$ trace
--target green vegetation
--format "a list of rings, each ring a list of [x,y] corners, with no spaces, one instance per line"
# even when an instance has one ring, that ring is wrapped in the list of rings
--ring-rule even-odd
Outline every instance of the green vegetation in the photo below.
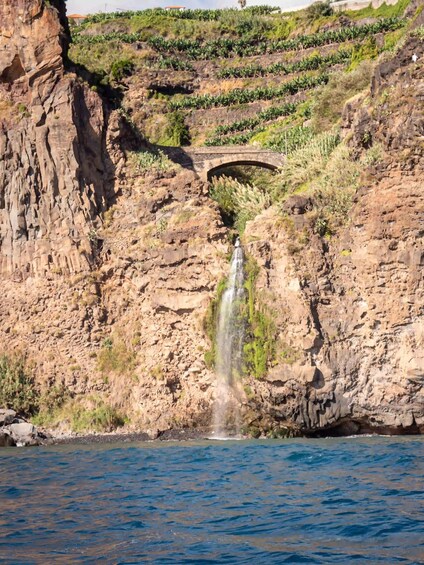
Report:
[[[316,177],[323,169],[333,151],[340,141],[339,132],[326,132],[311,138],[309,142],[302,147],[294,151],[289,155],[281,173],[283,184],[286,188],[294,191],[300,186]]]
[[[294,151],[302,147],[313,138],[314,134],[311,127],[300,125],[285,129],[281,132],[276,132],[267,138],[263,146],[283,153],[288,156]]]
[[[357,39],[361,39],[377,33],[392,31],[404,26],[405,22],[398,18],[386,18],[373,23],[337,29],[306,35],[300,35],[289,39],[273,41],[260,41],[256,38],[252,40],[246,39],[218,39],[207,42],[202,42],[194,40],[176,39],[167,40],[162,37],[154,37],[149,40],[149,45],[155,50],[160,53],[172,54],[183,53],[188,59],[201,60],[239,56],[250,56],[312,48],[334,43],[340,43]],[[116,32],[99,36],[82,36],[85,41],[94,43],[119,39],[124,42],[132,42],[137,41],[136,34],[125,34]]]
[[[106,22],[118,19],[128,19],[139,16],[145,16],[158,15],[165,18],[193,20],[206,21],[216,21],[224,16],[229,14],[240,15],[239,9],[219,9],[215,10],[201,9],[185,9],[184,11],[174,10],[165,10],[161,8],[148,9],[137,11],[132,11],[124,10],[117,12],[96,13],[88,16],[84,22],[85,26],[89,24]],[[243,13],[250,17],[253,15],[266,15],[280,11],[279,7],[262,5],[262,6],[250,6],[245,9]]]
[[[136,152],[129,153],[129,159],[138,171],[143,173],[154,172],[164,172],[169,170],[175,166],[161,150],[154,151],[150,151],[146,149]]]
[[[36,385],[34,377],[23,355],[8,356],[4,354],[0,356],[0,406],[12,409],[26,416],[34,415],[38,412],[40,403],[40,393]]]
[[[154,63],[155,66],[160,69],[166,69],[188,71],[193,71],[194,69],[192,65],[187,61],[183,59],[173,56],[169,56],[169,57],[161,55]]]
[[[281,106],[273,107],[258,113],[256,117],[237,121],[227,125],[217,127],[214,132],[212,137],[205,142],[205,145],[218,145],[237,144],[244,140],[248,141],[253,135],[258,132],[258,127],[265,122],[271,121],[283,116],[287,116],[294,113],[297,109],[297,104],[291,103],[286,103]],[[244,130],[250,130],[245,134],[229,137],[222,137],[227,134]]]
[[[350,150],[345,144],[341,144],[331,155],[321,173],[310,184],[308,192],[312,195],[314,203],[313,220],[315,231],[321,235],[332,235],[342,226],[346,223],[354,194],[359,187],[360,174],[364,169],[378,161],[381,157],[383,151],[379,145],[375,145],[366,151],[359,160],[355,160]]]
[[[297,146],[303,132],[311,129],[310,128],[293,124],[303,123],[305,119],[310,117],[310,101],[299,104],[288,103],[280,107],[273,107],[258,113],[257,118],[250,118],[229,124],[229,126],[222,126],[215,129],[215,136],[206,140],[205,145],[238,145],[249,142],[254,142],[267,148],[287,154]],[[220,132],[246,127],[250,128],[240,133],[228,136]],[[279,120],[278,117],[285,117],[285,120]]]
[[[127,422],[127,418],[118,410],[99,397],[95,396],[79,397],[65,400],[59,405],[52,406],[50,410],[45,409],[31,419],[34,425],[53,428],[57,426],[65,423],[70,426],[71,430],[76,433],[91,432],[110,432],[117,428],[122,426]]]
[[[216,352],[216,338],[219,308],[220,303],[227,284],[227,279],[225,278],[218,283],[214,298],[210,303],[203,322],[203,330],[208,337],[211,345],[211,348],[204,353],[204,358],[206,366],[211,369],[215,366]]]
[[[111,373],[127,373],[133,369],[135,364],[135,356],[134,352],[129,350],[124,340],[119,337],[105,339],[101,349],[98,354],[98,369],[102,374],[107,375]]]
[[[17,105],[17,109],[19,113],[22,117],[29,117],[30,115],[27,106],[22,103],[18,103]]]
[[[260,298],[256,290],[256,280],[260,270],[253,258],[248,257],[245,263],[245,274],[246,304],[241,305],[240,311],[246,319],[246,331],[245,344],[243,350],[243,373],[253,375],[258,379],[263,378],[269,365],[275,361],[276,349],[276,325],[270,310]],[[209,368],[213,368],[216,355],[216,333],[220,302],[226,287],[227,282],[225,278],[217,285],[216,297],[210,304],[204,320],[203,327],[205,332],[208,336],[211,344],[211,349],[205,352],[205,363]]]
[[[97,399],[93,399],[93,408],[87,408],[77,402],[73,402],[71,406],[70,422],[72,430],[78,433],[90,431],[101,432],[109,432],[124,425],[126,421],[125,417],[119,413],[116,409],[106,403],[102,400]]]
[[[134,70],[135,66],[131,60],[127,59],[120,59],[113,62],[111,66],[110,74],[113,80],[119,82],[124,78],[131,75]]]
[[[168,124],[165,131],[165,136],[159,140],[159,145],[170,146],[179,146],[188,145],[190,141],[190,136],[188,128],[185,123],[184,116],[181,112],[174,112],[167,114]]]
[[[398,0],[396,4],[390,5],[383,3],[379,8],[375,9],[370,5],[360,10],[350,11],[345,12],[346,16],[354,20],[361,20],[365,18],[394,18],[401,17],[404,13],[406,9],[410,4],[412,0]]]
[[[280,117],[289,115],[295,112],[297,108],[297,104],[292,103],[288,103],[277,107],[272,107],[257,114],[257,118],[250,118],[235,122],[231,124],[217,127],[214,133],[217,135],[231,133],[253,128],[263,121],[269,121]]]
[[[228,67],[223,69],[217,73],[218,78],[236,78],[259,77],[274,74],[285,74],[322,69],[349,61],[352,54],[352,50],[342,50],[326,55],[315,54],[311,56],[292,63],[282,62],[276,63],[265,67],[257,64],[246,65],[241,67]]]
[[[369,38],[363,43],[355,46],[351,55],[351,62],[349,70],[354,70],[362,61],[374,59],[378,56],[379,52],[376,42],[374,37]],[[397,30],[400,31],[404,30]]]
[[[250,38],[220,38],[205,42],[194,39],[166,39],[160,36],[154,35],[148,39],[149,46],[159,53],[170,55],[184,53],[186,58],[194,60],[205,60],[217,58],[225,58],[237,56],[248,56],[305,49],[364,38],[377,33],[391,31],[398,29],[404,25],[404,21],[396,17],[389,17],[370,24],[348,27],[305,35],[299,35],[293,38],[271,41],[261,40],[256,33]],[[145,40],[145,32],[129,32],[114,31],[96,35],[85,35],[80,32],[73,35],[73,43],[78,44],[94,45],[92,44],[117,41],[130,44]]]
[[[32,423],[37,426],[44,426],[46,427],[55,425],[56,423],[60,423],[60,419],[58,416],[63,405],[70,400],[70,395],[63,383],[55,384],[46,386],[40,396],[39,409],[31,419]]]
[[[224,176],[219,177],[215,177],[212,181],[209,193],[210,197],[217,202],[220,208],[228,217],[232,218],[235,227],[239,234],[243,233],[247,221],[254,218],[271,204],[270,196],[264,191],[254,185],[246,184],[240,182],[236,179]]]
[[[421,39],[424,40],[424,25],[414,29],[410,34]]]
[[[319,1],[315,2],[306,8],[305,13],[308,20],[311,24],[314,20],[333,15],[333,9],[329,0],[324,1]]]
[[[256,290],[256,280],[259,273],[259,268],[253,258],[248,256],[245,266],[245,274],[246,278],[245,287],[247,292],[248,310],[248,319],[244,349],[244,372],[252,375],[259,379],[264,377],[269,365],[275,360],[276,350],[276,335],[277,331],[275,321],[270,308],[266,306],[265,302],[261,300]]]
[[[297,111],[269,109],[263,103],[254,118],[244,117],[242,105],[283,98],[305,92],[295,98],[314,100],[313,90],[326,84],[334,67],[349,66],[351,71],[360,68],[363,61],[373,59],[382,51],[393,48],[407,31],[407,21],[401,18],[410,0],[401,0],[394,6],[366,10],[367,23],[356,22],[358,12],[334,12],[329,2],[318,2],[303,10],[287,13],[271,7],[249,7],[245,9],[201,10],[172,10],[156,9],[99,14],[88,17],[83,24],[72,28],[73,40],[69,58],[76,63],[74,70],[91,85],[112,97],[116,106],[128,107],[134,124],[151,143],[168,146],[183,146],[188,144],[225,145],[243,144],[256,142],[277,148],[279,137],[294,137],[283,131],[305,125]],[[128,83],[131,91],[138,83],[138,75],[142,75],[149,69],[165,69],[172,73],[172,82],[161,90],[152,83],[150,96],[136,104],[131,96],[127,96],[123,82],[129,75],[137,75]],[[212,132],[207,119],[205,128],[190,111],[239,105],[241,116],[232,124],[224,125]],[[340,112],[338,97],[335,109],[328,108],[329,120],[324,117],[322,125],[318,123],[326,102],[316,111],[313,126],[315,132],[325,131],[337,121]],[[253,63],[244,61],[245,56],[290,52],[273,64]],[[162,171],[166,164],[156,157],[142,156],[139,169]],[[260,78],[275,75],[293,75],[286,84],[267,83]],[[196,91],[199,85],[195,77],[202,79],[201,94],[185,95],[188,88]],[[320,47],[335,44],[331,51],[320,52]],[[227,79],[222,87],[216,79]],[[293,121],[279,119],[294,115]],[[304,57],[300,51],[310,49]],[[209,61],[208,65],[192,61]]]
[[[108,43],[107,48],[102,44],[90,45],[72,43],[70,49],[70,58],[79,65],[87,68],[90,72],[102,77],[110,76],[112,65],[116,62],[122,60],[132,60],[131,48],[117,41]]]
[[[349,73],[339,73],[331,77],[327,84],[316,97],[312,112],[312,126],[315,132],[322,132],[328,130],[339,121],[345,102],[349,99],[369,86],[372,72],[372,66],[370,62],[364,61],[353,71]]]
[[[303,75],[296,78],[277,87],[262,87],[254,89],[235,89],[225,94],[215,95],[208,94],[181,98],[170,102],[170,106],[173,110],[190,108],[199,109],[205,109],[220,106],[227,106],[252,102],[258,100],[268,100],[294,94],[300,91],[314,88],[327,82],[328,78],[328,74],[321,74],[316,76],[312,75]]]
[[[206,146],[215,146],[238,145],[242,145],[247,143],[256,135],[262,133],[266,129],[264,125],[262,125],[243,133],[236,134],[231,136],[216,136],[206,140],[205,143]]]

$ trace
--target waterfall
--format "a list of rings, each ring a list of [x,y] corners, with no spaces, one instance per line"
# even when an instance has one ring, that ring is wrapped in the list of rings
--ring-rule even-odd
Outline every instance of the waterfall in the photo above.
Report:
[[[245,327],[245,317],[242,312],[245,305],[244,273],[243,264],[244,260],[243,253],[239,240],[237,239],[231,261],[230,271],[226,288],[222,296],[217,323],[216,354],[215,367],[216,365],[217,387],[213,417],[214,437],[226,437],[230,430],[237,434],[239,430],[239,403],[237,397],[238,380],[242,367],[242,358]]]

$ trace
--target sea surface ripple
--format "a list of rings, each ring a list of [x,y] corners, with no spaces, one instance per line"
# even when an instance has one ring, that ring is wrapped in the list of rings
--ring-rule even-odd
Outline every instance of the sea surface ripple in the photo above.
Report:
[[[265,564],[300,563],[363,564],[424,563],[424,438],[359,437],[355,438],[311,440],[161,442],[86,446],[82,445],[0,450],[0,563],[16,564],[47,563],[111,563],[115,564],[150,563],[261,563]]]

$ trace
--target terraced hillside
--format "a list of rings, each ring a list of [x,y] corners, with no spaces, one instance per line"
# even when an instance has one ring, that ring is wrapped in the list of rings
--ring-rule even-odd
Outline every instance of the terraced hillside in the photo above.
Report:
[[[344,101],[365,87],[370,77],[370,66],[365,62],[395,47],[416,15],[416,5],[410,0],[401,0],[396,5],[375,10],[369,8],[355,12],[334,13],[330,5],[318,3],[301,12],[283,14],[273,7],[261,6],[238,10],[187,10],[183,12],[166,11],[161,9],[92,15],[80,26],[73,27],[73,43],[70,53],[71,60],[80,65],[79,72],[97,88],[105,89],[123,109],[145,138],[154,144],[169,146],[192,145],[221,145],[254,143],[284,151],[310,137],[309,124],[317,96],[328,82],[334,86],[339,83],[341,74],[350,77],[334,101],[335,107],[326,127],[338,119]],[[323,128],[314,124],[315,133]]]

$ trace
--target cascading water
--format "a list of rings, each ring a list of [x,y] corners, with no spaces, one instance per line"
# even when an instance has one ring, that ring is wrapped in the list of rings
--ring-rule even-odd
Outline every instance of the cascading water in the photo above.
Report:
[[[230,430],[237,435],[239,430],[239,403],[237,399],[237,377],[241,371],[244,335],[245,331],[245,318],[242,313],[245,302],[244,273],[243,265],[244,261],[243,251],[239,241],[237,239],[231,261],[230,271],[226,288],[221,299],[217,325],[216,352],[216,361],[217,389],[213,417],[214,437],[226,437]]]

